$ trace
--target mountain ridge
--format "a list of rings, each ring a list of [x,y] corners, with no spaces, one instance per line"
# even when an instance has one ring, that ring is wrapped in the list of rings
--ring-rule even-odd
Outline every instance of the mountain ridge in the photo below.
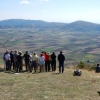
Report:
[[[79,20],[74,22],[68,23],[53,22],[48,22],[40,20],[32,20],[18,19],[7,19],[9,20],[4,20],[0,21],[0,29],[3,28],[38,28],[39,30],[43,29],[45,30],[52,29],[56,30],[55,29],[59,31],[79,31],[83,32],[96,31],[100,31],[100,24],[98,24],[90,22]]]

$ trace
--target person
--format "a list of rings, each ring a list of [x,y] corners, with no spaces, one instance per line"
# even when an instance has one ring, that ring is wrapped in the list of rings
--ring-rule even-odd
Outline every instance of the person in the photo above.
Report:
[[[14,69],[16,72],[17,64],[17,56],[19,55],[17,50],[15,50],[15,52],[13,56],[14,58]]]
[[[59,67],[59,73],[61,73],[61,67],[62,69],[62,74],[64,71],[64,65],[65,57],[62,53],[62,52],[61,50],[59,55],[58,55]]]
[[[51,60],[51,55],[49,51],[48,53],[49,57],[49,61],[50,71],[51,69],[52,63],[51,62],[52,58]]]
[[[50,55],[49,54],[45,52],[44,54],[45,58],[45,68],[46,72],[49,72],[50,70]]]
[[[10,55],[11,63],[11,68],[13,65],[13,71],[14,69],[14,57],[12,51],[10,51]]]
[[[30,66],[29,64],[30,67],[29,68],[30,72],[32,72],[32,65],[31,67],[32,63],[32,56],[30,52],[27,53],[30,55],[29,62]]]
[[[8,50],[7,48],[6,51],[3,56],[4,66],[5,71],[6,69],[6,62],[5,55],[7,54]]]
[[[5,58],[6,66],[6,70],[10,70],[11,68],[10,63],[10,59],[11,61],[9,51],[6,51]]]
[[[27,50],[26,52],[23,56],[25,62],[26,70],[26,71],[30,70],[30,56]]]
[[[51,56],[51,59],[52,71],[56,71],[56,56],[54,51]]]
[[[44,73],[44,69],[45,59],[44,55],[41,53],[39,59],[40,68],[40,72],[42,72],[43,71]]]
[[[76,72],[75,70],[73,74],[75,76],[81,76],[82,72],[81,70],[77,69],[76,68]]]
[[[38,61],[38,57],[36,52],[35,51],[32,55],[32,61],[31,68],[34,68],[34,73],[36,73],[38,66],[37,65]]]
[[[19,51],[19,55],[15,58],[17,58],[17,66],[16,71],[17,73],[21,71],[22,69],[22,62],[23,58],[22,55],[21,57],[22,53],[23,52]]]
[[[98,73],[100,72],[100,65],[98,63],[97,66],[95,68],[95,72]]]

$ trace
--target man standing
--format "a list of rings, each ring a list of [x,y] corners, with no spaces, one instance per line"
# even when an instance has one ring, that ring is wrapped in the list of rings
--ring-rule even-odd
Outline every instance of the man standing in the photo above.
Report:
[[[14,58],[14,69],[16,72],[17,65],[17,61],[18,51],[16,49],[15,52],[13,56]]]
[[[23,52],[19,51],[19,55],[15,58],[17,58],[17,66],[16,71],[17,73],[21,71],[22,69],[22,62],[23,58],[22,55],[21,57],[22,53]]]
[[[34,68],[34,72],[35,74],[38,67],[37,64],[38,60],[38,57],[36,52],[35,51],[32,55],[32,63],[31,68]]]
[[[25,52],[27,53],[23,55],[23,57],[25,61],[26,71],[30,70],[30,56],[28,52],[28,51]]]
[[[65,57],[62,53],[62,52],[61,50],[59,55],[58,55],[59,67],[59,73],[61,73],[61,67],[62,69],[62,74],[64,71],[64,65]]]
[[[10,53],[11,64],[11,68],[13,65],[13,71],[14,69],[14,57],[12,51]]]
[[[51,54],[51,59],[52,71],[56,71],[56,56],[54,51],[52,55]]]
[[[50,55],[49,54],[45,52],[44,57],[45,55],[45,68],[46,72],[50,72]]]

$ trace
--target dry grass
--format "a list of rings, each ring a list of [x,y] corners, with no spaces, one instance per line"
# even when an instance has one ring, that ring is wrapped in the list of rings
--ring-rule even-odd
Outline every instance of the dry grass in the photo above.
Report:
[[[6,73],[1,71],[0,74],[0,100],[99,100],[100,98],[99,94],[96,92],[100,91],[100,74],[95,73],[92,71],[90,71],[82,70],[82,76],[73,76],[73,73],[74,69],[69,68],[65,68],[65,72],[62,74],[58,74],[58,68],[56,72],[47,72],[34,74],[25,72],[26,73],[22,73],[18,74],[17,75],[12,72],[11,73],[7,72]]]

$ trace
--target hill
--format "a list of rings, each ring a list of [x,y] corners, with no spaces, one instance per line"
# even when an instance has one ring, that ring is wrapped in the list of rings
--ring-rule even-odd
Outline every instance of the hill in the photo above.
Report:
[[[82,21],[78,21],[70,23],[63,23],[47,22],[39,20],[32,20],[14,19],[8,19],[10,20],[6,20],[0,21],[0,63],[4,62],[2,60],[3,53],[4,53],[6,49],[12,50],[12,51],[16,50],[24,52],[28,50],[29,52],[36,51],[39,56],[41,51],[46,51],[52,53],[54,50],[56,53],[57,56],[59,52],[61,49],[65,55],[66,59],[65,65],[74,65],[82,61],[87,63],[88,60],[89,64],[94,64],[99,63],[100,59],[100,25],[98,24]]]
[[[69,31],[70,32],[74,31],[79,32],[85,32],[96,31],[100,31],[100,24],[90,23],[92,22],[78,21],[70,23],[61,23],[51,22],[47,22],[39,20],[30,20],[16,19],[8,19],[10,20],[6,20],[0,21],[0,29],[5,28],[31,28],[38,29],[38,32],[42,30],[42,31],[49,30],[66,31],[64,32],[68,31],[67,32]]]
[[[100,98],[99,94],[96,92],[100,91],[100,77],[99,73],[94,73],[96,72],[90,71],[82,70],[82,76],[73,76],[73,73],[74,69],[71,69],[65,68],[65,72],[62,74],[58,74],[58,68],[56,72],[48,72],[34,74],[25,72],[23,73],[15,74],[12,72],[4,72],[0,70],[0,95],[1,100],[21,100],[58,100],[99,100]]]

